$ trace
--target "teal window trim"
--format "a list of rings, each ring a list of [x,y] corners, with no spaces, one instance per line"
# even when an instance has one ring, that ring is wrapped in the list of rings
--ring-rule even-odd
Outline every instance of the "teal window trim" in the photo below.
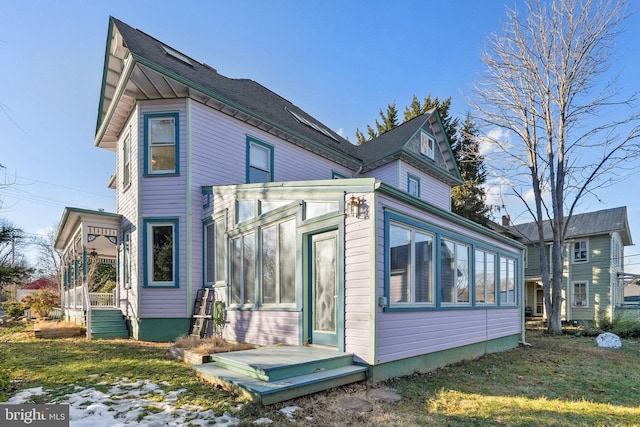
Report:
[[[123,248],[122,255],[122,287],[126,289],[131,288],[131,226],[129,226],[123,230],[122,237]]]
[[[521,285],[520,281],[521,263],[520,257],[497,247],[480,242],[450,231],[439,228],[423,221],[391,210],[386,209],[384,213],[384,294],[386,298],[386,303],[383,307],[384,312],[407,311],[450,310],[491,309],[512,309],[520,306],[519,297]],[[389,236],[391,223],[401,224],[433,234],[435,251],[434,256],[435,282],[434,290],[435,294],[435,304],[430,306],[422,304],[392,304],[389,297],[390,293],[390,241]],[[441,300],[441,252],[440,247],[442,238],[446,238],[469,246],[470,255],[469,260],[469,287],[470,303],[457,305],[453,304],[443,304]],[[496,265],[495,270],[496,301],[492,303],[475,303],[475,253],[476,249],[495,254]],[[515,302],[508,302],[500,301],[500,263],[502,258],[510,259],[515,262],[514,272],[515,288]]]
[[[179,288],[179,222],[178,218],[172,217],[166,218],[147,218],[143,219],[143,276],[144,280],[143,285],[144,288]],[[150,245],[149,239],[151,238],[150,232],[154,226],[165,226],[168,225],[172,227],[172,281],[153,282],[150,278],[152,273],[150,264],[152,260],[151,252],[153,249]]]
[[[123,159],[122,158],[123,166],[123,175],[122,179],[123,189],[127,189],[131,183],[131,134],[129,130],[123,141],[122,153]]]
[[[160,113],[147,113],[143,114],[144,155],[144,176],[148,177],[155,176],[176,176],[180,174],[179,166],[180,164],[180,158],[179,154],[180,150],[179,135],[179,112],[162,112]],[[150,170],[151,159],[150,156],[150,138],[149,123],[150,119],[157,119],[160,118],[174,118],[174,138],[175,160],[174,170],[172,171],[154,172]]]
[[[421,197],[420,182],[420,178],[417,176],[410,173],[408,173],[407,176],[407,192],[412,195],[419,198]],[[416,188],[416,194],[412,194],[411,191],[411,181],[415,182]]]
[[[435,157],[436,140],[434,136],[427,132],[423,129],[420,129],[419,136],[419,151],[421,155],[433,160]],[[429,142],[431,142],[431,147],[429,147]]]
[[[274,146],[247,135],[246,140],[246,183],[254,183],[265,182],[261,181],[251,180],[251,172],[252,168],[266,173],[268,177],[266,182],[274,182]],[[252,146],[264,149],[268,151],[267,155],[267,159],[269,163],[267,169],[263,169],[252,166],[251,161],[251,150]]]
[[[332,170],[332,179],[348,179],[348,176],[345,175],[341,173],[334,170]]]

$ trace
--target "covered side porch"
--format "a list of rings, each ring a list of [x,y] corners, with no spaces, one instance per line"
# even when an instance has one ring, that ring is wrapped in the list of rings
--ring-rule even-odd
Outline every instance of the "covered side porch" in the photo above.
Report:
[[[121,312],[118,307],[119,289],[117,285],[109,292],[99,292],[92,278],[99,268],[116,273],[117,269],[118,240],[121,215],[112,213],[66,207],[57,231],[54,245],[55,249],[62,251],[61,286],[60,292],[61,308],[65,319],[72,322],[85,325],[87,330],[87,338],[98,337],[107,338],[128,337],[128,332]],[[117,280],[117,274],[113,274],[113,280]]]

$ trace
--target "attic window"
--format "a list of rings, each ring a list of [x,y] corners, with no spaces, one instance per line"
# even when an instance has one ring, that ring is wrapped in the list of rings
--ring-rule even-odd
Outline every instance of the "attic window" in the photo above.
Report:
[[[321,133],[337,142],[339,142],[331,133],[329,130],[307,119],[292,111],[285,107],[285,110],[293,116],[298,122],[306,125]]]
[[[421,131],[420,134],[420,153],[434,160],[435,144],[435,139],[426,133]]]
[[[193,65],[190,59],[184,55],[177,51],[167,46],[163,45],[161,45],[162,50],[168,55],[190,66],[194,66]]]

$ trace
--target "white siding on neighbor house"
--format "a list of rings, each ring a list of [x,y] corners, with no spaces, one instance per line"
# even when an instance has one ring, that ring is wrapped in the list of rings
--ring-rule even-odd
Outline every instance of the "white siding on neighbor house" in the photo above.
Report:
[[[451,189],[449,185],[440,181],[433,177],[424,173],[409,165],[401,161],[400,162],[400,184],[399,188],[404,191],[408,191],[408,174],[418,177],[420,181],[420,198],[436,206],[449,211],[451,210]]]
[[[366,361],[371,364],[378,364],[490,340],[516,334],[520,331],[520,311],[518,307],[508,308],[479,308],[423,310],[405,312],[397,311],[384,312],[380,307],[376,319],[377,337],[376,359]],[[476,231],[465,229],[445,219],[418,210],[379,193],[376,210],[378,236],[384,236],[384,209],[388,208],[436,227],[459,233],[466,238],[474,239],[486,245],[490,245],[501,250],[511,252],[514,257],[519,257],[519,252],[505,243],[494,240]],[[379,238],[376,249],[377,276],[376,289],[379,296],[385,295],[384,286],[385,282],[384,271],[384,238]]]
[[[372,303],[374,289],[370,286],[373,282],[372,271],[375,260],[371,253],[374,237],[372,228],[373,218],[361,219],[347,217],[345,223],[345,351],[353,354],[364,362],[370,358],[372,339],[372,310],[376,310]],[[371,203],[374,195],[369,194],[364,197]]]
[[[123,216],[120,228],[120,240],[124,230],[131,229],[131,241],[130,245],[131,263],[131,288],[122,289],[122,269],[118,270],[120,274],[118,281],[121,290],[118,305],[126,317],[138,318],[138,284],[141,277],[141,234],[137,233],[138,228],[137,224],[139,215],[137,199],[141,173],[139,169],[142,165],[140,155],[142,147],[140,143],[139,113],[137,106],[133,111],[120,137],[117,147],[116,158],[117,166],[116,199],[116,211]],[[130,183],[125,189],[123,185],[124,167],[122,152],[123,143],[126,136],[130,136]],[[124,260],[121,245],[119,248],[121,268]]]

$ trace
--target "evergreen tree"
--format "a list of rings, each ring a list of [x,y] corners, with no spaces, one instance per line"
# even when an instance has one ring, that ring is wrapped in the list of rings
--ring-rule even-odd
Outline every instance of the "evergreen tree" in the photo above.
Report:
[[[16,249],[21,246],[25,239],[23,231],[17,228],[5,221],[0,221],[0,290],[5,285],[18,283],[26,279],[32,273],[32,269],[27,266],[23,258],[16,253]]]
[[[458,164],[464,184],[452,188],[452,211],[466,218],[486,226],[490,209],[486,204],[486,196],[485,191],[482,187],[486,180],[486,174],[483,157],[479,153],[479,146],[476,136],[479,131],[468,115],[461,127],[458,119],[450,116],[451,96],[441,101],[438,96],[433,98],[429,94],[420,102],[417,96],[413,96],[411,104],[404,109],[404,123],[433,109],[438,111],[444,131],[450,144],[453,155]],[[382,124],[376,118],[375,123],[376,129],[367,124],[368,140],[360,130],[355,131],[359,145],[382,134],[398,126],[396,101],[388,105],[385,114],[380,108],[379,113]]]
[[[486,181],[486,169],[484,163],[484,158],[479,152],[478,129],[468,114],[457,136],[455,155],[464,184],[452,188],[452,212],[483,225],[487,225],[490,207],[486,205],[486,195],[483,185]]]

